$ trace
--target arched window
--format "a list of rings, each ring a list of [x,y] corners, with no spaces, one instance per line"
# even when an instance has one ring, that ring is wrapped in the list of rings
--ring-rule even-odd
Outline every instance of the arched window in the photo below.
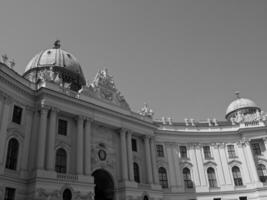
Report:
[[[143,199],[144,200],[149,200],[148,196],[146,194]]]
[[[213,188],[218,186],[217,185],[217,184],[215,172],[213,168],[211,167],[210,166],[207,170],[208,180],[209,182],[209,186]]]
[[[140,179],[139,168],[138,164],[134,162],[133,164],[134,176],[134,181],[138,183],[140,183]]]
[[[162,187],[163,188],[168,188],[168,182],[166,169],[162,167],[160,167],[158,171],[159,175],[159,180],[160,184]]]
[[[63,193],[63,200],[71,200],[72,198],[72,193],[69,189],[65,189]]]
[[[235,166],[232,168],[232,172],[235,186],[242,186],[243,184],[241,175],[240,170],[237,166]]]
[[[57,150],[56,155],[55,170],[56,172],[61,173],[66,173],[67,171],[67,154],[65,150],[61,148]]]
[[[7,169],[16,170],[17,166],[18,159],[19,143],[15,138],[13,138],[9,140],[7,154],[6,163],[6,167]]]
[[[257,168],[258,174],[261,182],[266,182],[267,178],[267,172],[266,168],[263,164],[259,164]]]
[[[190,170],[186,167],[183,169],[183,175],[185,188],[193,188],[193,184],[191,178]]]

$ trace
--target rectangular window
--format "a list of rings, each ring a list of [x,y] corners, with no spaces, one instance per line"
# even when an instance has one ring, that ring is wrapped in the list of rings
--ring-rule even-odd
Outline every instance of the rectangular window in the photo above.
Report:
[[[137,140],[136,139],[132,139],[132,151],[137,152]]]
[[[236,158],[237,157],[235,151],[234,145],[227,145],[228,154],[229,158]]]
[[[210,146],[205,146],[203,147],[204,155],[205,159],[211,159],[212,158],[210,148]]]
[[[212,200],[221,200],[221,198],[215,198]]]
[[[23,109],[21,107],[14,105],[13,114],[12,118],[12,122],[19,124],[21,123],[22,113]]]
[[[6,189],[5,187],[5,193],[4,200],[15,200],[15,190],[16,189],[12,188],[7,187]]]
[[[260,144],[258,143],[251,143],[253,153],[256,155],[261,155],[262,152],[261,151]]]
[[[163,145],[156,145],[157,152],[157,156],[160,157],[164,157]]]
[[[58,134],[61,135],[66,136],[67,134],[67,126],[68,124],[66,120],[60,119],[58,121]]]
[[[180,154],[181,158],[187,158],[187,150],[186,146],[180,146]]]
[[[239,200],[247,200],[247,197],[239,197]]]

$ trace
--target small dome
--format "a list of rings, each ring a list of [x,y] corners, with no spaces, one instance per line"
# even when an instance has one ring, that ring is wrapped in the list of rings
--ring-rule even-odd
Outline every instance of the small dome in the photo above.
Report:
[[[230,116],[237,111],[242,110],[260,110],[260,109],[257,105],[256,103],[249,99],[245,98],[241,98],[239,97],[239,93],[236,93],[237,97],[237,99],[232,102],[231,102],[226,111],[226,118],[230,118],[228,117]]]
[[[49,69],[55,71],[60,71],[68,74],[68,76],[72,79],[76,79],[75,82],[76,82],[80,85],[84,85],[86,81],[85,80],[80,64],[74,56],[68,52],[60,48],[60,42],[58,39],[54,44],[54,48],[49,49],[42,51],[34,56],[27,65],[23,76],[28,77],[30,73],[35,73],[38,71],[45,69]]]

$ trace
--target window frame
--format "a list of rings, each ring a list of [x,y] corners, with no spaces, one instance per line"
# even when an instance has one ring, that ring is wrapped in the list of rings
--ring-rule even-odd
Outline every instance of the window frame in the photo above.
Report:
[[[57,123],[58,121],[57,126],[57,135],[64,136],[68,136],[69,124],[68,120],[64,118],[60,118],[62,117],[58,118]],[[60,120],[62,122],[66,122],[66,127],[64,128],[60,127]],[[64,134],[60,132],[63,130],[66,129],[65,131],[67,132]]]
[[[251,145],[251,149],[253,153],[253,154],[259,156],[257,155],[262,155],[262,151],[261,146],[259,142],[251,142],[250,145]]]
[[[204,158],[207,160],[213,159],[212,156],[211,151],[211,147],[207,145],[205,145],[204,147],[203,145],[203,150]]]
[[[16,198],[16,188],[6,187],[5,189],[4,200],[15,200]],[[8,194],[8,192],[9,192],[12,192],[12,197],[7,196],[11,194]]]
[[[191,171],[188,167],[184,167],[182,171],[183,174],[184,186],[186,189],[190,189],[194,188],[192,179],[191,175]]]
[[[141,178],[140,177],[140,168],[137,162],[134,162],[133,165],[134,177],[134,181],[138,183],[140,183]]]
[[[182,145],[180,146],[179,147],[180,157],[183,159],[188,159],[187,150],[187,146]],[[182,151],[183,150],[185,151]]]
[[[169,187],[168,184],[168,178],[167,171],[164,167],[160,167],[158,170],[159,180],[159,182],[162,187],[162,189],[167,189]]]
[[[228,146],[227,144],[227,150],[228,156],[230,159],[237,158],[235,147],[233,144],[229,144]]]
[[[216,188],[218,187],[216,173],[214,168],[212,167],[208,167],[207,170],[207,176],[209,184],[209,187],[212,188]]]
[[[156,144],[157,157],[164,157],[164,146],[161,144]]]
[[[12,122],[16,124],[21,125],[22,121],[23,113],[23,108],[20,106],[16,104],[14,104],[13,107],[12,118]],[[20,111],[19,114],[19,115],[18,117],[17,109]]]
[[[138,145],[137,138],[132,137],[131,140],[131,144],[132,152],[138,152]]]
[[[239,187],[244,185],[243,182],[242,175],[239,167],[237,166],[233,166],[232,169],[231,169],[234,182],[234,186]],[[236,169],[239,171],[235,171],[235,172],[232,170]]]
[[[68,154],[66,150],[63,148],[61,147],[56,149],[55,162],[55,172],[63,174],[67,174],[68,170]],[[58,152],[61,151],[62,149],[62,153],[64,151],[65,155],[65,157],[63,157],[63,154],[62,155],[58,155]],[[59,156],[61,157],[58,157]]]
[[[6,157],[5,164],[5,169],[12,170],[16,171],[18,168],[19,157],[20,145],[19,140],[13,137],[9,139],[7,145]],[[16,143],[12,145],[17,145],[15,149],[14,150],[14,146],[10,146],[12,141],[16,142]]]

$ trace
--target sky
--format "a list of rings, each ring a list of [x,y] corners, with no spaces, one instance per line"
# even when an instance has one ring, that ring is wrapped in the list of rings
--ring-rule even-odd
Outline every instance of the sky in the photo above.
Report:
[[[186,118],[193,118],[197,120],[203,120],[210,118],[224,119],[226,108],[235,98],[234,91],[240,91],[240,96],[251,99],[263,110],[267,110],[267,1],[263,0],[102,0],[16,0],[1,0],[0,11],[0,54],[6,54],[16,62],[15,70],[22,75],[29,60],[36,54],[42,50],[52,48],[55,40],[61,39],[61,48],[71,53],[80,61],[86,79],[92,81],[98,70],[106,67],[114,78],[115,83],[119,91],[124,95],[132,110],[137,111],[142,107],[145,101],[154,110],[155,118],[172,117],[174,121],[182,121]]]

